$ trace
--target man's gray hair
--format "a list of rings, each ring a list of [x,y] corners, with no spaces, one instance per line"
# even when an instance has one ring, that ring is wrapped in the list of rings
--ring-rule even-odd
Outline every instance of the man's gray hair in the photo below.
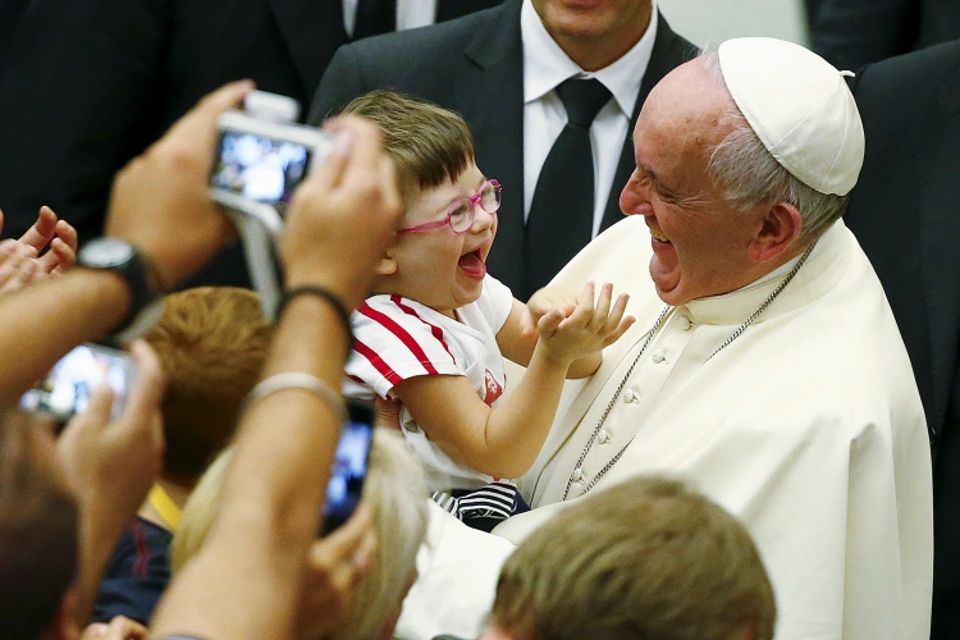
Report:
[[[790,203],[799,210],[803,223],[800,239],[804,241],[816,239],[845,212],[850,197],[821,193],[800,181],[782,166],[765,147],[735,104],[731,95],[731,107],[721,115],[721,119],[732,123],[734,128],[712,151],[707,168],[715,186],[723,190],[725,202],[734,209],[746,210],[766,201]],[[706,50],[697,58],[703,67],[728,93],[716,50]]]

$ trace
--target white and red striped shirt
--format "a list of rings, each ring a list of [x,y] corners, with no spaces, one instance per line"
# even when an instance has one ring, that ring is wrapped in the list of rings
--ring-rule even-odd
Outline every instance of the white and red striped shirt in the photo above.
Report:
[[[489,274],[484,280],[482,292],[478,300],[456,310],[459,321],[448,317],[420,303],[398,295],[382,294],[372,296],[351,316],[355,346],[346,368],[348,380],[343,391],[349,396],[389,398],[392,390],[399,382],[413,377],[442,375],[465,376],[486,404],[494,407],[506,386],[503,357],[496,341],[496,335],[508,317],[513,303],[512,292]],[[406,408],[401,408],[401,424],[405,438],[423,464],[431,491],[478,488],[492,481],[491,477],[455,462],[434,444],[413,420]]]

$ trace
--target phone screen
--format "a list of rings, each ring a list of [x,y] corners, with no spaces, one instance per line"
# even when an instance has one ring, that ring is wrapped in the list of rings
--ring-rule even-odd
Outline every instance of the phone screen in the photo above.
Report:
[[[288,203],[295,189],[307,174],[312,158],[312,149],[304,144],[246,131],[223,129],[220,133],[217,158],[211,177],[210,185],[252,200],[273,205]]]
[[[75,414],[84,412],[88,405],[90,395],[94,389],[104,382],[110,385],[114,392],[114,410],[115,416],[122,407],[125,400],[133,367],[130,357],[126,352],[93,344],[82,344],[71,351],[59,361],[37,385],[22,396],[20,404],[24,410],[46,413],[61,421],[67,420]]]
[[[372,441],[374,412],[371,403],[362,401],[350,400],[348,404],[349,420],[343,427],[336,451],[335,458],[328,485],[324,517],[323,532],[328,533],[343,524],[355,510],[360,500]]]

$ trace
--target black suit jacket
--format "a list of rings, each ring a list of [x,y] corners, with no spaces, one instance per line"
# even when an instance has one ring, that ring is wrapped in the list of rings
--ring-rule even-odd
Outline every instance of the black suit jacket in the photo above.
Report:
[[[818,0],[816,14],[811,25],[811,36],[814,50],[839,68],[856,70],[865,65],[960,37],[960,4],[955,0]]]
[[[509,0],[498,7],[443,24],[367,39],[342,47],[336,53],[322,79],[310,111],[309,122],[317,122],[341,109],[350,99],[377,88],[393,88],[419,96],[460,112],[468,124],[475,138],[478,165],[485,174],[500,180],[504,187],[498,235],[487,261],[490,271],[517,292],[524,287],[523,152],[523,57],[520,24],[520,0]],[[632,121],[636,118],[649,91],[665,74],[694,55],[697,48],[672,31],[661,15],[650,62],[644,76]],[[620,219],[619,193],[634,168],[632,141],[626,138],[604,214],[602,229]]]
[[[883,284],[908,350],[936,447],[934,463],[935,569],[934,638],[960,638],[960,470],[960,377],[957,370],[960,339],[960,209],[957,189],[960,182],[960,40],[872,65],[861,73],[854,89],[866,132],[866,157],[859,181],[853,192],[846,220],[874,265]]]

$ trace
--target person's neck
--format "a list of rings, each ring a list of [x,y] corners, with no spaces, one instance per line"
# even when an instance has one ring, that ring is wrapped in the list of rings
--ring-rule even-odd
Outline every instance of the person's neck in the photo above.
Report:
[[[638,20],[631,31],[612,35],[608,35],[594,39],[588,39],[578,36],[564,36],[563,34],[547,31],[568,57],[586,72],[594,72],[604,68],[617,61],[633,48],[641,39],[649,26],[653,8],[649,8],[643,20]]]
[[[193,485],[177,480],[164,477],[160,477],[156,482],[173,502],[178,507],[182,509],[186,502],[193,488]],[[138,512],[138,516],[160,527],[166,529],[168,526],[162,517],[150,503],[147,499],[141,506]]]

